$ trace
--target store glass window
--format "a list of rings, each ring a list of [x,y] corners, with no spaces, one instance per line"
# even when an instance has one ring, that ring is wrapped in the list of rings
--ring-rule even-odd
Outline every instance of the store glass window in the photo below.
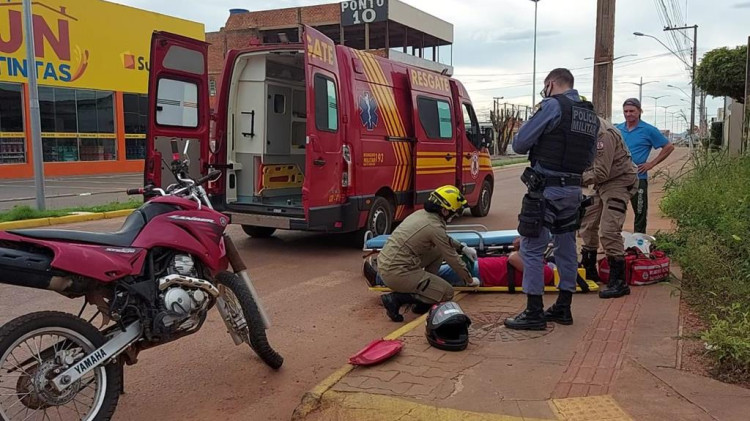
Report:
[[[0,83],[0,165],[5,164],[17,164],[26,162],[26,143],[24,131],[23,98],[22,84],[6,83]]]
[[[148,102],[148,96],[144,94],[139,94],[123,93],[123,99],[126,151],[126,159],[145,159],[145,149],[147,124]]]
[[[43,151],[44,161],[49,162],[116,160],[116,146],[114,104],[114,92],[63,88],[40,87],[39,92]]]

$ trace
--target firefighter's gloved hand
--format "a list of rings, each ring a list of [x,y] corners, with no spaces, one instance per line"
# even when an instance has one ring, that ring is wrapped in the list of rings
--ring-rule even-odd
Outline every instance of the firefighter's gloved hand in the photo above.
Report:
[[[478,257],[477,252],[475,249],[464,244],[462,250],[462,254],[463,254],[469,258],[472,262],[476,261]]]
[[[472,277],[472,282],[468,284],[468,286],[473,287],[479,287],[481,284],[480,280],[476,277]]]

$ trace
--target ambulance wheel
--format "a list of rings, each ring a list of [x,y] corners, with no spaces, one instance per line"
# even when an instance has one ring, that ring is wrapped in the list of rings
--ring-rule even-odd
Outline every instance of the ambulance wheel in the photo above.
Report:
[[[369,211],[365,227],[365,230],[368,230],[376,236],[390,233],[393,227],[394,219],[394,212],[391,203],[383,197],[377,195]]]
[[[276,229],[272,227],[264,227],[249,225],[242,225],[243,231],[249,236],[255,238],[267,238],[272,236]]]
[[[486,216],[489,212],[491,207],[491,203],[493,190],[492,185],[489,179],[485,179],[482,185],[481,192],[480,190],[478,201],[476,206],[470,208],[471,214],[475,217],[482,217]]]

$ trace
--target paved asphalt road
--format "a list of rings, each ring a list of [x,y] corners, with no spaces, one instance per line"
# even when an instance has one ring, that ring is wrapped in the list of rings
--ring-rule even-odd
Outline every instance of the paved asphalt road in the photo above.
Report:
[[[143,175],[139,173],[127,173],[125,174],[98,175],[46,178],[45,183],[45,189],[46,205],[48,209],[68,208],[73,207],[99,205],[117,201],[123,202],[129,200],[125,192],[129,188],[135,188],[143,185]],[[36,206],[36,192],[34,179],[0,179],[0,210],[6,210],[18,205]]]

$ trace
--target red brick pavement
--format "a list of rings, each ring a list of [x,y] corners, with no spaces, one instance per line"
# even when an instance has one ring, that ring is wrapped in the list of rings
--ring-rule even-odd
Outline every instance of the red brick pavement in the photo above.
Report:
[[[630,295],[622,298],[608,300],[606,305],[601,306],[595,318],[589,326],[582,341],[578,345],[574,354],[567,368],[561,377],[553,393],[553,398],[581,397],[603,395],[609,393],[609,387],[613,383],[622,364],[623,355],[637,311],[644,296],[643,288],[633,288]]]

